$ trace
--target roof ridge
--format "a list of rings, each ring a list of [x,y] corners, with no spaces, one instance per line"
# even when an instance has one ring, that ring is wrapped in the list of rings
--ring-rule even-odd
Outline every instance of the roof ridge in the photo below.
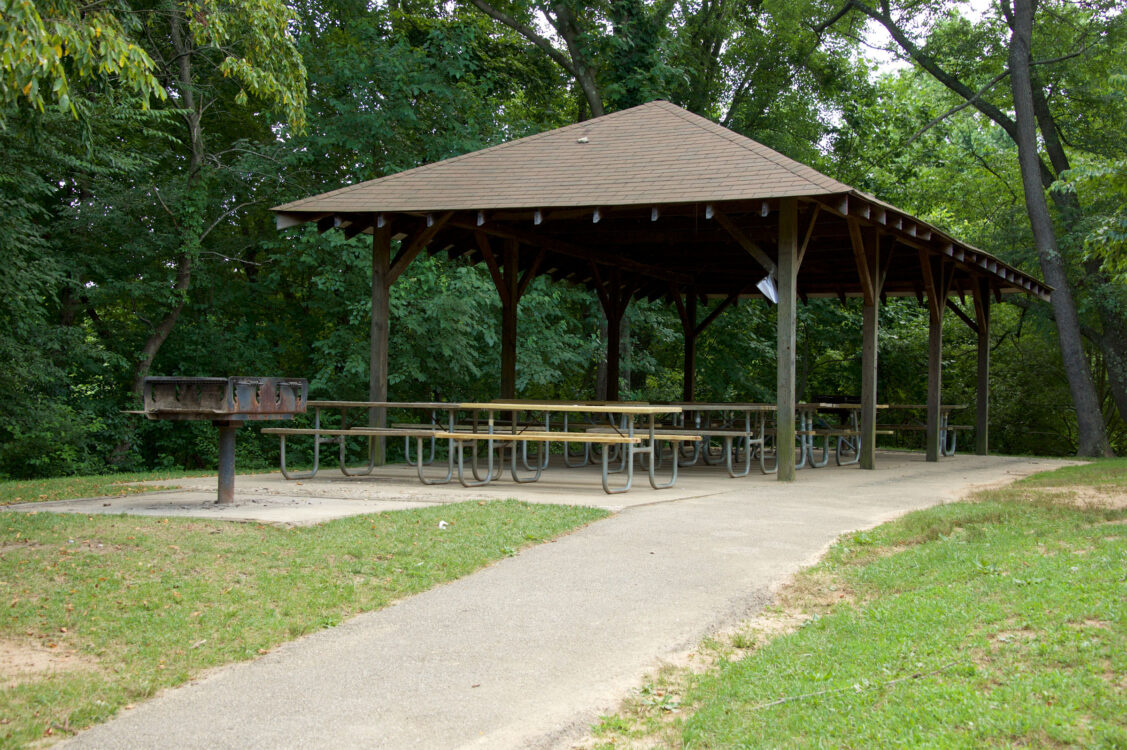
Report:
[[[686,122],[715,135],[720,136],[754,154],[761,157],[786,170],[796,177],[820,188],[839,190],[844,193],[854,188],[813,168],[787,156],[747,136],[741,134],[674,104],[660,100],[655,100],[669,105],[667,109]],[[802,168],[833,184],[832,187],[812,180],[807,175],[795,170],[795,165]]]
[[[437,161],[424,164],[370,180],[366,180],[282,205],[292,210],[309,200],[342,195],[377,181],[390,182],[404,175],[418,174],[441,165],[446,165],[500,150],[512,146],[537,140],[569,130],[590,125],[595,122],[608,119],[616,119],[619,115],[663,102],[665,100],[655,100],[645,104],[605,114],[598,117],[554,128],[453,156]]]

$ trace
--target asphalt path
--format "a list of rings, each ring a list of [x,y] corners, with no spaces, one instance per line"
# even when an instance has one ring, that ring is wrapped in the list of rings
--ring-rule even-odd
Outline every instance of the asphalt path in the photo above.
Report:
[[[285,645],[255,661],[218,669],[191,684],[169,691],[67,741],[65,748],[399,748],[553,748],[570,746],[660,663],[681,658],[712,632],[737,624],[769,603],[773,590],[795,572],[815,561],[842,532],[870,527],[907,511],[958,498],[971,487],[1002,482],[1061,463],[1021,458],[961,456],[930,464],[913,454],[886,454],[876,472],[844,467],[802,471],[794,484],[767,479],[684,481],[699,493],[666,496],[645,488],[630,493],[635,503],[586,528],[500,561],[474,574]],[[557,498],[583,504],[604,499],[589,493]],[[519,497],[523,489],[513,486],[507,494]]]

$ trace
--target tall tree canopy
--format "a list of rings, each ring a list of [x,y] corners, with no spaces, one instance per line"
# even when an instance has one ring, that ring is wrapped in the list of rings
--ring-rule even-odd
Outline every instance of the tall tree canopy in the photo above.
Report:
[[[324,0],[229,2],[0,0],[0,253],[0,408],[0,475],[58,474],[116,466],[203,465],[215,459],[209,428],[139,422],[123,414],[146,373],[274,373],[308,377],[321,398],[362,398],[367,391],[370,248],[363,235],[275,232],[268,205],[441,159],[657,98],[667,99],[904,207],[1019,266],[1059,270],[1058,288],[1072,291],[1072,312],[1035,303],[1000,307],[993,326],[995,436],[1002,451],[1091,453],[1127,447],[1127,259],[1124,20],[1111,1],[1011,0],[980,17],[953,0],[596,0],[457,0],[450,2]],[[440,255],[416,259],[392,289],[392,398],[489,398],[497,395],[500,306],[487,271]],[[600,377],[602,313],[590,292],[537,279],[522,299],[517,389],[529,397],[592,397]],[[699,398],[771,400],[775,326],[771,309],[739,304],[723,312],[698,340]],[[799,312],[799,369],[801,395],[857,392],[860,360],[859,306],[814,300]],[[625,318],[623,397],[679,398],[681,325],[677,311],[659,303],[634,302]],[[882,305],[880,390],[887,400],[919,401],[926,312],[914,300]],[[974,339],[958,320],[948,320],[947,395],[954,401],[971,397]],[[887,29],[905,66],[877,76],[862,41],[873,22]],[[265,461],[276,446],[246,436],[240,461]],[[1034,233],[1028,196],[1045,199],[1049,223]]]

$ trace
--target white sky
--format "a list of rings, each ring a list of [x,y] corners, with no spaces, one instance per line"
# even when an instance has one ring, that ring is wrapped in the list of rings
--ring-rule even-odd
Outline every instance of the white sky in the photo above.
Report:
[[[892,43],[891,38],[883,26],[874,21],[870,20],[867,25],[865,41],[869,46],[864,55],[877,64],[876,75],[891,72],[907,67],[909,64],[883,49]],[[959,0],[958,5],[962,14],[974,20],[978,20],[989,13],[991,8],[996,5],[996,0]]]

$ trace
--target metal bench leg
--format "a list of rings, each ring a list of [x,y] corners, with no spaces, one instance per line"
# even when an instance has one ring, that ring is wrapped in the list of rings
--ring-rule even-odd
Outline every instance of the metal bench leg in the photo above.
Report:
[[[733,462],[733,437],[729,436],[725,438],[725,445],[727,456],[726,467],[730,477],[735,478],[743,477],[750,474],[752,459],[752,446],[754,442],[750,436],[742,437],[738,439],[743,442],[744,458],[744,466],[741,472],[734,471]],[[760,448],[762,449],[762,441],[759,441]],[[763,459],[761,453],[761,465]]]
[[[488,484],[494,479],[493,472],[493,460],[494,448],[492,439],[487,440],[488,445],[487,452],[489,457],[487,463],[487,474],[485,479],[481,479],[477,474],[476,448],[477,440],[473,440],[475,457],[472,468],[474,476],[477,481],[471,481],[466,478],[464,465],[465,441],[455,440],[458,457],[457,464],[459,482],[466,487],[476,487]],[[500,477],[500,471],[497,476]]]
[[[633,459],[632,455],[625,465],[626,481],[624,486],[616,488],[612,488],[609,484],[609,474],[614,473],[619,473],[622,469],[612,472],[609,469],[609,457],[610,453],[606,444],[602,444],[602,471],[601,478],[604,491],[609,494],[619,494],[624,493],[631,488],[633,479]],[[633,444],[629,444],[627,448],[633,448]]]
[[[341,434],[339,451],[340,467],[342,474],[346,476],[366,476],[371,474],[376,465],[376,459],[375,442],[379,439],[374,436],[369,437],[368,464],[364,469],[358,470],[350,470],[346,464],[346,437]]]
[[[418,440],[416,455],[416,460],[412,460],[410,447],[412,438],[405,435],[404,451],[405,463],[409,466],[416,466],[422,455],[422,439]],[[430,439],[430,445],[429,458],[421,463],[429,465],[434,462],[436,455],[436,439],[432,437]]]
[[[591,460],[591,447],[590,443],[582,443],[582,453],[574,455],[571,451],[571,443],[565,442],[563,445],[563,462],[566,467],[571,468],[575,468],[587,465]],[[569,415],[565,412],[563,415],[563,432],[569,432]],[[581,455],[581,460],[577,463],[571,459]]]
[[[706,465],[714,466],[722,463],[724,459],[721,455],[712,453],[711,436],[704,435],[699,443],[701,456],[702,459]]]
[[[519,475],[517,458],[516,454],[517,450],[516,442],[514,441],[511,450],[510,472],[513,480],[518,483],[530,483],[538,481],[540,478],[545,464],[540,461],[538,456],[535,468],[528,467],[527,460],[521,460],[527,470],[532,471],[532,475],[523,477]],[[522,443],[522,448],[528,443]],[[540,444],[543,446],[547,444]]]
[[[860,437],[846,438],[848,437],[838,437],[835,453],[835,458],[837,466],[845,466],[859,463],[860,457],[859,443]],[[852,458],[843,460],[843,453],[853,453]]]
[[[949,422],[946,416],[941,419],[941,429],[939,438],[940,454],[945,457],[947,457],[955,455],[957,438],[956,437],[956,431],[948,428]]]
[[[315,440],[314,455],[314,463],[311,471],[302,473],[291,473],[287,470],[286,463],[286,435],[282,434],[280,436],[280,471],[284,478],[288,480],[296,480],[307,479],[315,477],[319,467],[318,463],[319,457],[319,444],[317,436],[314,436]]]
[[[769,466],[767,461],[768,445],[768,436],[764,431],[762,442],[759,448],[759,461],[761,473],[766,474],[772,474],[777,473],[778,467],[778,456],[777,435],[774,439],[775,441],[774,452],[774,460],[773,464]]]
[[[668,482],[660,483],[656,480],[655,472],[659,467],[652,457],[660,452],[659,446],[660,440],[651,438],[649,442],[649,446],[638,449],[635,451],[644,454],[648,452],[651,457],[648,469],[648,476],[652,489],[664,489],[671,488],[675,485],[678,475],[678,462],[674,460],[670,462],[672,467],[671,472],[671,477]]]
[[[809,436],[810,441],[809,464],[812,468],[820,468],[824,467],[828,464],[831,450],[830,447],[830,435],[823,436],[823,445],[821,450],[822,454],[820,459],[814,459],[814,452],[816,448],[815,441],[818,436],[814,435]]]
[[[566,467],[571,468],[575,468],[587,465],[590,461],[590,451],[591,447],[590,443],[582,443],[583,450],[580,455],[582,459],[578,462],[572,462],[573,455],[570,450],[571,443],[564,443],[564,455],[563,460]]]
[[[443,479],[432,480],[425,478],[423,474],[424,462],[418,462],[415,464],[417,471],[418,477],[423,484],[428,485],[436,485],[448,483],[452,480],[454,469],[454,449],[453,442],[451,439],[448,454],[447,466],[448,470],[446,475]],[[422,449],[422,442],[425,438],[417,437],[417,452],[421,457]],[[430,438],[433,444],[435,438]]]
[[[494,440],[487,440],[488,446],[488,470],[484,480],[480,474],[478,455],[478,445],[477,440],[473,441],[471,470],[474,479],[483,484],[500,478],[503,472],[503,460],[497,462],[496,473],[494,476],[494,450],[500,449],[500,446],[494,446]]]

